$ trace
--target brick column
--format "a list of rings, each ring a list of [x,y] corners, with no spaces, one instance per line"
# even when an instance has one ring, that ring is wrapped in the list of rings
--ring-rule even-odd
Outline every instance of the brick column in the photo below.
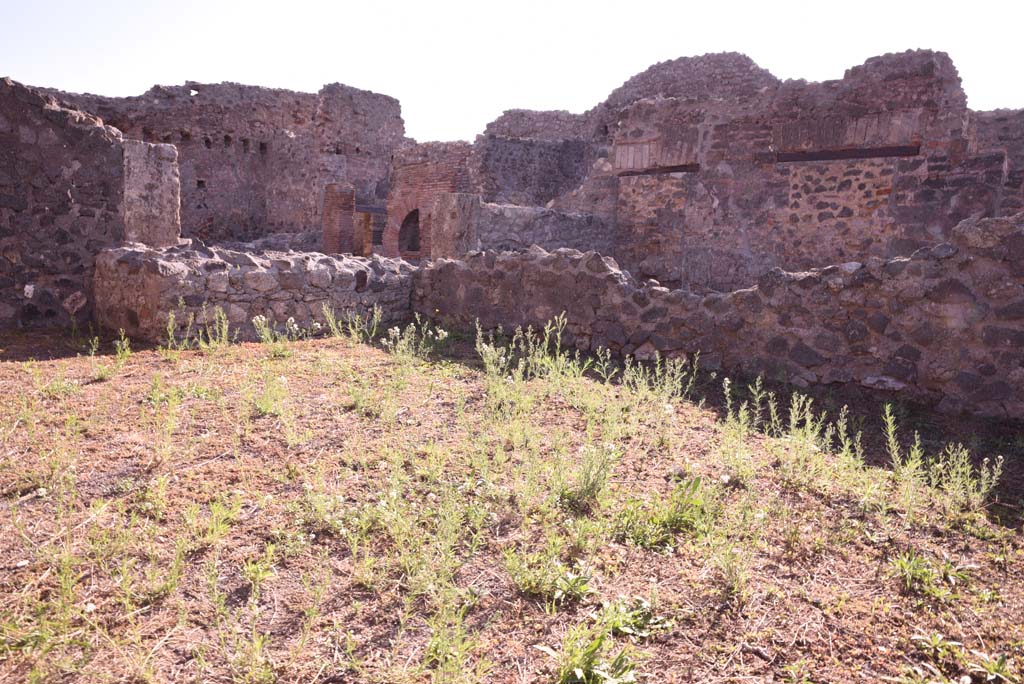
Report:
[[[355,199],[354,190],[349,186],[338,184],[329,184],[325,186],[323,211],[322,215],[323,223],[323,251],[328,254],[341,253],[351,253],[354,247],[353,240],[354,235],[353,214],[355,206]]]

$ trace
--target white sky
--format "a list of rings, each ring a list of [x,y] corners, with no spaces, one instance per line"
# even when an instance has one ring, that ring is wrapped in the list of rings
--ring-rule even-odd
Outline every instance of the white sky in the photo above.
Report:
[[[750,3],[709,0],[623,1],[519,0],[515,2],[420,0],[307,1],[133,0],[0,0],[0,73],[29,84],[110,95],[138,95],[154,84],[229,81],[315,92],[325,83],[338,82],[395,96],[401,101],[407,134],[420,140],[472,139],[490,121],[509,108],[586,110],[604,99],[611,90],[657,60],[722,51],[742,51],[780,78],[833,79],[870,56],[917,47],[948,51],[958,68],[972,109],[1024,108],[1024,0],[929,1],[873,0],[799,2],[771,0]]]

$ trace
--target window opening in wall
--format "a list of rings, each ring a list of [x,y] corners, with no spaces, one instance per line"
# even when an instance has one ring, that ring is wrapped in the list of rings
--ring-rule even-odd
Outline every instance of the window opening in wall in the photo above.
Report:
[[[377,228],[372,229],[372,245],[377,246],[383,246],[383,236],[384,232],[383,229]]]
[[[195,88],[190,88],[189,92],[190,96],[191,97],[195,97],[200,92]]]
[[[180,131],[180,138],[181,142],[189,142],[192,138],[191,132],[184,130]]]
[[[242,140],[243,152],[248,153],[250,150],[250,140],[248,139],[243,138]]]
[[[266,142],[260,142],[259,145],[259,150],[260,154],[266,154],[268,150],[268,146]]]
[[[162,136],[162,142],[165,143],[171,143],[173,139],[173,135],[171,133],[167,133]]]
[[[920,154],[920,145],[913,145],[909,146],[891,146],[868,148],[851,148],[827,150],[809,151],[781,152],[776,154],[776,162],[806,162],[857,159],[916,156]]]
[[[206,180],[202,179],[197,179],[196,184],[197,189],[202,189],[206,188]]]
[[[232,136],[226,134],[223,138],[223,143],[225,147],[230,147],[233,141]]]
[[[399,233],[399,250],[403,252],[418,252],[420,249],[420,236],[419,213],[418,208],[408,213],[401,225]]]
[[[204,146],[208,149],[212,149],[213,144],[211,139],[209,137],[205,137],[207,138],[204,138]]]
[[[667,166],[653,167],[642,169],[627,170],[619,173],[619,177],[646,175],[658,175],[685,172],[683,173],[694,173],[700,171],[700,165],[695,163],[693,164],[688,164]]]

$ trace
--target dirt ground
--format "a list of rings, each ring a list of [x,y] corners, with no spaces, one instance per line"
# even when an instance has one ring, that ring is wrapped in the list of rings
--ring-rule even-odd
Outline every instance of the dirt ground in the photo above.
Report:
[[[912,405],[891,406],[896,442],[885,435],[883,399],[819,392],[809,407],[779,386],[772,401],[735,379],[725,400],[724,373],[678,368],[679,376],[619,367],[611,378],[551,350],[522,374],[496,360],[484,364],[471,336],[452,334],[440,343],[420,332],[391,346],[334,338],[113,352],[113,343],[38,333],[0,336],[0,682],[676,682],[1019,681],[1024,667],[1023,434],[1019,425],[939,416]],[[920,432],[921,460],[915,461],[914,431]]]

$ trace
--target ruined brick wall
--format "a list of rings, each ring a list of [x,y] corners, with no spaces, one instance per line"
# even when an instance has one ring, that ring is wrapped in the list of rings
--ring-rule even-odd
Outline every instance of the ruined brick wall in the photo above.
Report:
[[[341,182],[353,186],[361,202],[382,205],[387,192],[392,151],[406,142],[398,101],[392,98],[338,84],[325,86],[317,95],[227,83],[213,84],[188,83],[184,86],[157,86],[140,97],[117,98],[57,93],[63,99],[97,115],[132,139],[173,144],[178,147],[182,190],[182,222],[184,235],[215,241],[247,240],[273,233],[303,232],[320,228],[324,185]]]
[[[997,158],[1001,151],[1006,157],[1006,170],[999,209],[1000,215],[1011,215],[1024,209],[1024,110],[999,110],[990,112],[973,112],[974,138],[977,149],[993,153]]]
[[[602,220],[588,214],[561,212],[546,208],[484,202],[478,194],[441,194],[435,201],[432,212],[431,258],[458,258],[470,251],[492,250],[497,251],[520,251],[535,245],[548,249],[567,247],[577,249],[606,251],[610,248],[609,239],[611,232]]]
[[[910,257],[874,258],[803,272],[769,271],[752,288],[704,295],[643,284],[619,270],[613,259],[591,252],[530,250],[524,253],[474,253],[462,261],[436,260],[416,273],[414,309],[457,325],[471,326],[477,318],[485,328],[542,324],[563,311],[567,313],[569,342],[583,349],[609,348],[620,353],[651,359],[656,351],[669,357],[700,352],[705,367],[735,368],[802,385],[817,383],[854,383],[878,390],[898,391],[918,399],[935,402],[944,410],[1024,418],[1024,213],[1013,219],[967,220],[951,232],[951,241],[920,249]]]
[[[85,324],[93,313],[93,278],[96,252],[127,239],[167,245],[177,240],[177,171],[173,147],[123,141],[119,131],[103,125],[95,116],[62,106],[50,96],[7,79],[0,80],[0,328],[24,326]]]
[[[387,221],[383,236],[382,255],[417,260],[431,255],[432,235],[431,227],[433,206],[438,196],[446,193],[471,191],[468,160],[472,151],[472,145],[463,142],[445,143],[432,142],[416,145],[395,154],[390,191],[387,202]],[[411,226],[415,222],[417,238],[415,245],[402,244],[402,225]]]
[[[318,253],[236,251],[217,247],[206,248],[185,244],[160,250],[132,244],[100,252],[96,262],[96,320],[103,328],[122,329],[135,338],[164,343],[169,315],[173,313],[181,335],[191,315],[198,326],[213,317],[217,308],[224,310],[232,329],[243,339],[255,339],[252,317],[263,315],[281,332],[289,317],[305,330],[316,322],[324,327],[323,305],[329,306],[339,318],[356,313],[365,314],[379,306],[385,325],[405,321],[410,317],[412,267],[405,262],[379,258],[333,257]]]
[[[955,67],[944,53],[919,51],[874,58],[848,71],[843,79],[821,83],[781,82],[737,55],[713,55],[659,64],[628,82],[590,115],[607,124],[611,146],[606,164],[598,161],[581,187],[554,200],[553,207],[611,216],[617,233],[611,254],[637,277],[658,279],[673,286],[684,283],[699,290],[729,290],[746,285],[771,268],[801,269],[851,259],[905,255],[924,245],[948,238],[953,226],[970,215],[997,216],[1016,211],[1014,167],[1019,127],[1010,118],[992,126],[984,116],[974,129]],[[614,187],[617,199],[614,213],[601,203]]]

